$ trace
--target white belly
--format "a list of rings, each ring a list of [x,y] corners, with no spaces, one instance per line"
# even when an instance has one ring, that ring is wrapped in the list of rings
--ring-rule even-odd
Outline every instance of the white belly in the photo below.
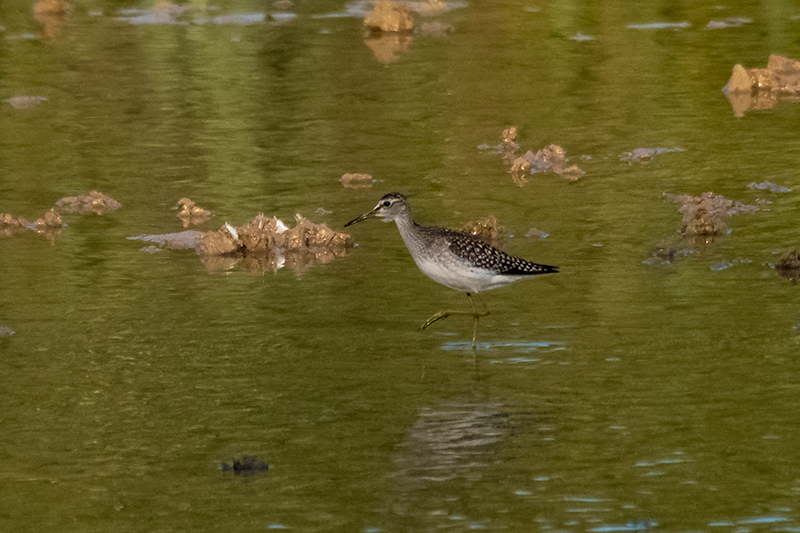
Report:
[[[483,269],[466,267],[462,264],[449,264],[415,259],[418,267],[424,274],[433,280],[447,287],[462,292],[477,293],[501,287],[522,278],[518,276],[500,276]]]

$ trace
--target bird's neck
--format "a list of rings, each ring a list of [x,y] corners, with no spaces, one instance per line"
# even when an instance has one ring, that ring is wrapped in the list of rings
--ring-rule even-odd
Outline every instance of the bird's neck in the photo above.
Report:
[[[417,247],[418,238],[418,234],[417,230],[418,226],[413,220],[410,214],[407,214],[406,216],[395,218],[395,222],[403,240],[406,245],[410,250]]]

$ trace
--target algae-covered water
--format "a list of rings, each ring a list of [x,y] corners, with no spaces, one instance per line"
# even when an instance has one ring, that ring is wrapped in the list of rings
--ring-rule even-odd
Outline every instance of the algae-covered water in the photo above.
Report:
[[[771,53],[800,59],[800,7],[787,2],[667,3],[508,1],[458,1],[417,20],[413,35],[365,39],[362,22],[370,2],[225,0],[172,5],[141,1],[70,0],[68,13],[36,9],[24,0],[3,0],[0,14],[0,212],[34,221],[64,197],[101,191],[122,204],[108,213],[64,214],[60,231],[7,230],[0,238],[0,526],[2,531],[458,531],[619,531],[790,532],[800,530],[800,292],[771,266],[800,244],[800,104],[790,96],[760,99],[756,108],[737,113],[722,91],[735,64],[764,68]],[[346,229],[342,226],[394,190],[409,196],[418,222],[456,227],[494,215],[502,226],[501,246],[512,254],[560,267],[560,273],[485,293],[491,315],[481,320],[474,353],[470,318],[455,316],[417,333],[417,327],[440,308],[469,309],[467,298],[426,278],[416,268],[393,225],[370,221]],[[294,225],[294,214],[351,234],[355,247],[332,258],[277,261],[251,269],[242,261],[211,263],[190,250],[157,249],[127,237],[183,231],[175,206],[187,196],[214,215],[193,230],[240,227],[261,212]],[[716,237],[684,237],[680,197],[707,192],[756,208],[728,216]],[[513,173],[500,145],[502,130],[517,127],[515,158],[557,144],[582,173]],[[247,455],[267,462],[269,471],[246,477],[222,468]],[[341,181],[345,173],[368,173],[372,180]]]

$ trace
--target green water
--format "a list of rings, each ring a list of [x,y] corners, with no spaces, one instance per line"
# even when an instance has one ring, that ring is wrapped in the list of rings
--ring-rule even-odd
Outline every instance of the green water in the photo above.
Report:
[[[0,102],[0,211],[35,220],[62,197],[100,189],[123,204],[110,215],[68,215],[61,234],[51,239],[28,232],[0,238],[0,324],[16,333],[0,336],[0,525],[2,531],[414,531],[483,529],[493,531],[797,531],[800,527],[800,358],[798,289],[769,266],[800,243],[796,224],[800,186],[800,104],[787,99],[737,118],[722,91],[734,63],[763,68],[771,52],[800,58],[800,9],[781,2],[684,3],[470,1],[432,19],[452,26],[443,36],[417,33],[395,62],[380,63],[363,39],[358,3],[295,1],[289,18],[202,24],[203,16],[279,13],[269,2],[196,3],[183,24],[133,24],[126,8],[149,8],[151,3],[77,0],[52,38],[41,38],[27,1],[13,0],[0,4],[0,100],[26,94],[48,99],[25,110]],[[410,196],[418,221],[454,227],[494,214],[507,230],[503,247],[513,254],[561,267],[561,273],[484,294],[492,315],[481,320],[476,353],[472,354],[470,320],[455,316],[419,334],[415,328],[440,308],[468,308],[466,297],[426,279],[415,267],[393,225],[371,221],[348,228],[358,245],[344,257],[299,271],[286,268],[260,275],[241,268],[211,272],[193,251],[144,252],[130,236],[181,231],[173,206],[186,195],[215,214],[200,230],[243,224],[261,211],[291,221],[295,212],[337,229],[395,189]],[[730,232],[703,246],[683,241],[678,206],[664,195],[707,191],[762,208],[729,218]],[[519,129],[520,154],[557,142],[585,173],[577,182],[546,172],[517,187],[494,147],[511,124]],[[221,463],[253,454],[269,462],[270,472],[246,478],[222,472]],[[626,151],[654,147],[682,148],[633,165],[619,159]],[[346,189],[338,179],[346,172],[367,172],[377,180],[370,189]],[[672,264],[647,263],[662,241],[679,252]],[[710,31],[705,24],[728,17],[748,17],[752,23]],[[680,29],[630,29],[651,22],[688,22]],[[778,193],[747,188],[764,179],[793,191]],[[545,239],[524,236],[532,226],[550,235]]]

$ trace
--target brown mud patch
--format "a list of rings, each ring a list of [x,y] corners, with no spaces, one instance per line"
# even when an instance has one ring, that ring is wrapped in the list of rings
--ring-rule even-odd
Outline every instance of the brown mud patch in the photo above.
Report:
[[[415,23],[415,15],[423,17],[430,17],[439,15],[464,5],[458,2],[446,2],[442,0],[409,1],[376,0],[372,11],[364,13],[363,23],[365,44],[371,49],[375,58],[382,63],[390,63],[396,61],[409,50],[416,30],[419,35],[434,37],[442,37],[454,30],[453,26],[445,22],[437,21],[423,22],[418,28]]]
[[[34,18],[39,25],[41,30],[40,36],[45,39],[51,40],[57,38],[63,30],[65,20],[71,9],[69,4],[64,0],[34,0],[32,11]]]
[[[178,209],[177,217],[181,219],[184,228],[188,228],[189,226],[202,224],[212,216],[211,212],[197,205],[195,202],[188,198],[184,197],[179,200],[176,209]]]
[[[716,195],[712,192],[705,192],[699,196],[683,195],[665,195],[679,205],[679,210],[683,215],[683,223],[681,231],[685,237],[691,237],[710,238],[715,237],[728,231],[727,219],[739,213],[753,213],[759,210],[758,206],[745,204],[728,199],[721,195]]]
[[[340,181],[345,188],[355,189],[364,188],[370,188],[375,181],[370,174],[360,173],[346,173],[341,176]]]
[[[285,267],[300,271],[316,264],[326,263],[345,255],[354,244],[350,235],[333,230],[324,223],[316,224],[296,214],[296,225],[290,228],[280,219],[259,214],[251,221],[241,226],[235,227],[226,222],[219,230],[205,232],[190,230],[175,233],[135,236],[128,239],[151,243],[144,251],[153,253],[152,244],[164,249],[194,249],[201,257],[209,271],[228,270],[237,266],[252,272],[262,274],[268,271],[274,272]]]
[[[517,155],[520,147],[517,143],[517,128],[512,126],[503,130],[501,134],[501,141],[500,145],[490,146],[485,144],[477,147],[481,150],[490,150],[495,153],[500,153],[505,163],[510,167],[509,171],[515,184],[522,188],[528,181],[527,175],[550,172],[572,181],[579,179],[585,173],[575,164],[570,165],[564,149],[556,144],[551,144],[535,153],[531,150],[526,151],[523,155]]]
[[[88,194],[72,197],[65,197],[59,200],[54,207],[48,210],[45,214],[31,222],[23,217],[5,213],[0,213],[0,236],[8,236],[30,230],[53,239],[59,234],[64,225],[62,214],[85,214],[91,212],[101,215],[120,208],[121,204],[109,196],[97,191],[92,191]]]
[[[108,213],[120,208],[121,204],[109,196],[94,190],[88,194],[70,197],[65,197],[56,202],[56,207],[63,213],[70,213],[85,214],[91,212],[101,215]]]
[[[364,27],[367,34],[394,33],[404,33],[409,34],[413,32],[414,26],[413,10],[400,3],[389,0],[376,0],[373,11],[367,13],[364,19]]]
[[[773,54],[769,56],[767,67],[747,69],[739,63],[734,66],[729,80],[722,90],[728,98],[732,106],[735,116],[742,117],[745,111],[770,109],[774,107],[780,98],[795,101],[800,101],[800,61],[783,56]]]
[[[480,240],[493,246],[498,246],[507,230],[499,222],[495,216],[491,215],[485,218],[465,224],[461,229],[468,234],[472,235]]]

